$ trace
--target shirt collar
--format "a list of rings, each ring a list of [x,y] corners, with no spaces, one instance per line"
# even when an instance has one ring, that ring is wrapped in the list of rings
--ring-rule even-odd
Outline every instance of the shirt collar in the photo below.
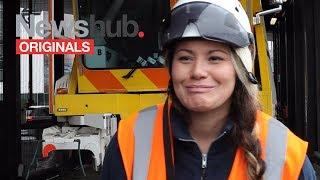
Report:
[[[171,118],[172,122],[173,134],[174,137],[180,140],[189,141],[194,141],[188,130],[186,121],[180,113],[174,108],[172,108],[172,114]],[[233,120],[232,122],[231,118],[228,118],[228,119],[223,131],[222,132],[217,138],[218,139],[225,135],[230,133],[234,125]]]

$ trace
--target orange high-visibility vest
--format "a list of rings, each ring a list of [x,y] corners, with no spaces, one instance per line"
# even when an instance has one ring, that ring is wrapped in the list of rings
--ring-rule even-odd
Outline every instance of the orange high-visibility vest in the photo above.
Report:
[[[134,114],[128,119],[120,121],[118,132],[118,142],[126,174],[128,179],[138,180],[142,179],[155,180],[166,180],[166,168],[164,151],[163,132],[163,110],[164,106],[163,104],[151,107]],[[262,157],[265,161],[267,167],[264,176],[264,180],[279,180],[277,179],[293,180],[298,179],[306,154],[308,143],[295,136],[290,130],[277,120],[266,114],[258,111],[256,120],[259,130],[259,138],[262,149]],[[247,180],[247,164],[242,149],[238,147],[229,177],[229,180]]]

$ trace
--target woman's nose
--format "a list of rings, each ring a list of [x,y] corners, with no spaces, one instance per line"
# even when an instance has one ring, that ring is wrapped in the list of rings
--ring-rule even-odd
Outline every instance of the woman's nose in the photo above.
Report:
[[[206,68],[207,70],[207,68],[206,64],[201,61],[198,60],[194,61],[194,62],[192,66],[191,73],[191,78],[194,79],[201,79],[206,78],[208,74]]]

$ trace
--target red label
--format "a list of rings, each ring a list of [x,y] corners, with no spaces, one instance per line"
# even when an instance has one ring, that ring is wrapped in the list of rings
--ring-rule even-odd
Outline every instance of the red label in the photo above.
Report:
[[[16,42],[16,54],[94,54],[94,40],[92,39],[17,39]]]

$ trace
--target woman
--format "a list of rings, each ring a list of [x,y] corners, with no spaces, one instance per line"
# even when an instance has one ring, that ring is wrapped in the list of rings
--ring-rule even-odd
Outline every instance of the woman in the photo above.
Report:
[[[281,179],[315,179],[314,171],[310,162],[306,155],[307,143],[297,137],[278,121],[261,112],[256,96],[255,78],[252,73],[255,52],[254,41],[249,21],[243,8],[237,0],[180,0],[173,9],[162,39],[171,78],[169,85],[169,97],[165,105],[158,105],[141,111],[133,115],[128,119],[121,122],[117,134],[109,145],[105,160],[102,179],[247,179],[266,179],[270,180]]]

